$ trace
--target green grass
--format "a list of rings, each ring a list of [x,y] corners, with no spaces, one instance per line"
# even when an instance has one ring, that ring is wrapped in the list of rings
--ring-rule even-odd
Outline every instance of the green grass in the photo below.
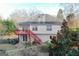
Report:
[[[73,28],[69,29],[69,31],[75,32],[79,32],[79,28]]]
[[[9,44],[0,44],[0,50],[11,50],[17,48],[13,45]]]

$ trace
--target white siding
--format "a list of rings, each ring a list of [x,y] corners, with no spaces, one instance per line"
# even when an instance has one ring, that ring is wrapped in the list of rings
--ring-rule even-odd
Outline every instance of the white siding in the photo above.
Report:
[[[54,36],[53,35],[53,34],[57,34],[57,31],[61,29],[61,27],[57,25],[52,25],[52,31],[47,31],[47,26],[45,25],[37,25],[38,30],[36,31],[32,31],[41,39],[42,39],[43,42],[50,40],[50,35]],[[30,28],[31,31],[33,27],[33,26],[37,26],[35,25],[31,25]]]
[[[47,26],[45,25],[31,25],[30,27],[30,31],[31,29],[34,33],[39,34],[56,34],[58,29],[59,30],[60,30],[60,26],[56,25],[52,25],[52,31],[47,31]],[[33,26],[37,26],[38,30],[36,31],[34,31],[32,30]]]
[[[49,41],[50,39],[50,34],[44,35],[46,34],[43,35],[42,33],[41,35],[37,34],[37,35],[42,41],[43,42]],[[53,34],[52,36],[54,36]]]
[[[38,35],[37,34],[38,38],[39,36],[42,41],[43,42],[51,40],[50,39],[50,35]]]

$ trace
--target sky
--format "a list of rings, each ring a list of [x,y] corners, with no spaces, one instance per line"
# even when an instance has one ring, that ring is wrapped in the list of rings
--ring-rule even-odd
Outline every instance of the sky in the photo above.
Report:
[[[61,7],[62,10],[64,8],[58,4],[63,3],[78,3],[79,5],[79,1],[77,0],[0,0],[0,16],[2,16],[4,18],[10,17],[8,16],[11,14],[16,10],[21,9],[25,9],[31,11],[31,9],[37,9],[43,12],[44,13],[51,14],[52,15],[56,15],[58,11]]]
[[[63,7],[61,7],[59,3],[2,3],[4,4],[0,4],[0,16],[4,18],[8,18],[10,14],[11,15],[14,11],[15,13],[15,10],[24,10],[22,9],[29,11],[33,10],[31,9],[36,9],[42,12],[47,14],[56,15],[59,9],[62,8],[63,9]]]

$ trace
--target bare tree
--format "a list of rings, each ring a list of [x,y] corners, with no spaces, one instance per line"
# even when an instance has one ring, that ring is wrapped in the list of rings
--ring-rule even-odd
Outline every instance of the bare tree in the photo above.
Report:
[[[13,13],[9,16],[12,18],[24,18],[28,16],[26,10],[15,10],[14,13]]]
[[[79,13],[79,4],[77,3],[60,3],[60,6],[64,7],[64,11],[65,15],[67,15],[71,13]]]
[[[62,21],[64,18],[64,14],[62,9],[59,9],[57,16],[57,18],[61,19]]]
[[[35,15],[43,13],[35,8],[32,9],[28,10],[30,11],[24,10],[15,10],[15,12],[10,15],[11,20],[12,19],[25,19],[25,20],[34,18]],[[26,13],[26,11],[27,11],[27,12]],[[21,20],[19,20],[19,21],[20,21]]]
[[[32,8],[31,10],[30,8],[29,17],[32,18],[37,15],[40,14],[44,13],[42,12],[36,8]]]

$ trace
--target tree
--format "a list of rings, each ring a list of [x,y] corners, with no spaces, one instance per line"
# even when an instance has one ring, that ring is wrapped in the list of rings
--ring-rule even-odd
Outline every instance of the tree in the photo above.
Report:
[[[0,33],[1,33],[5,30],[4,26],[5,27],[2,22],[4,21],[0,18]]]
[[[43,13],[39,10],[35,8],[32,8],[29,13],[29,17],[31,18],[35,18],[33,17],[39,14],[41,14]]]
[[[73,13],[69,14],[68,14],[66,18],[68,21],[71,20],[75,18],[75,14]]]
[[[51,53],[48,54],[51,54],[51,56],[67,56],[68,55],[68,56],[78,56],[79,55],[79,40],[77,40],[78,38],[77,38],[77,35],[78,35],[79,31],[71,31],[69,30],[68,23],[66,20],[64,20],[61,27],[61,30],[60,31],[58,31],[57,36],[56,36],[57,38],[55,38],[53,37],[52,40],[53,42],[51,42],[51,44],[49,47]],[[59,36],[61,36],[61,38]],[[61,33],[62,33],[62,34]],[[53,38],[54,38],[54,39]],[[56,43],[55,43],[56,42]]]
[[[63,20],[64,18],[63,10],[61,9],[59,9],[57,16],[57,18]]]
[[[27,10],[17,10],[13,13],[10,15],[10,18],[14,21],[16,21],[16,23],[23,22],[31,19],[31,20],[37,15],[43,13],[35,8],[34,9],[30,9],[27,13]]]
[[[79,4],[77,3],[60,3],[60,7],[61,5],[64,9],[64,12],[66,16],[71,13],[79,13]]]
[[[13,20],[16,24],[21,22],[29,20],[28,19],[28,14],[26,10],[15,10],[10,16],[9,18]]]
[[[14,32],[15,32],[16,28],[15,23],[11,20],[4,20],[2,23],[4,24],[6,28],[5,32],[9,34],[9,33]]]
[[[11,19],[20,18],[24,18],[28,16],[28,15],[26,11],[27,10],[15,10],[15,12],[13,12],[10,16]]]

